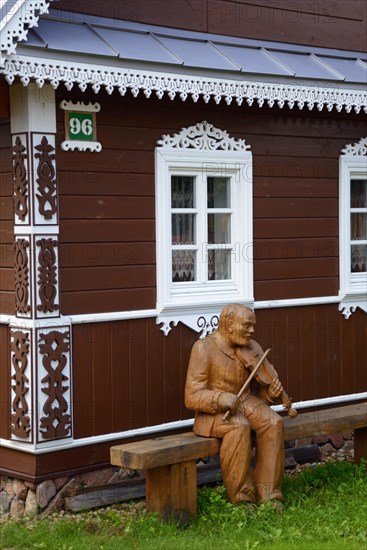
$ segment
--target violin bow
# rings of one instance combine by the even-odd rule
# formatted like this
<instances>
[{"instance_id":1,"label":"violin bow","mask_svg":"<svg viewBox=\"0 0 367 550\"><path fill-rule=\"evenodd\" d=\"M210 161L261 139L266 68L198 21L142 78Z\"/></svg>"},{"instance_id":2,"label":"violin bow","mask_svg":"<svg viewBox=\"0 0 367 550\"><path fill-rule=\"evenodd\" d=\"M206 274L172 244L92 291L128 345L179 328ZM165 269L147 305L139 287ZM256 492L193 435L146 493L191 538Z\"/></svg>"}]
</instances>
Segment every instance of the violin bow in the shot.
<instances>
[{"instance_id":1,"label":"violin bow","mask_svg":"<svg viewBox=\"0 0 367 550\"><path fill-rule=\"evenodd\" d=\"M269 347L263 354L256 365L255 366L250 375L241 388L237 395L238 399L240 397L248 386L254 376L269 353L270 353L271 349ZM227 420L231 413L230 409L228 409L224 415L222 419L223 421Z\"/></svg>"}]
</instances>

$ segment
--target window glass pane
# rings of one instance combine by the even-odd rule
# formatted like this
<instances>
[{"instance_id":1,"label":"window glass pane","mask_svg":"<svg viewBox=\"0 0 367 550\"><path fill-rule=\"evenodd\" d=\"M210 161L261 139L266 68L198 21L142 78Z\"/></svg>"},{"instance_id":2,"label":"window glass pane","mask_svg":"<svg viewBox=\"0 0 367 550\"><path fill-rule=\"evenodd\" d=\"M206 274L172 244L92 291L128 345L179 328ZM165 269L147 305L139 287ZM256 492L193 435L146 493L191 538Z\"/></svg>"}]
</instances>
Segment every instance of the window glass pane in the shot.
<instances>
[{"instance_id":1,"label":"window glass pane","mask_svg":"<svg viewBox=\"0 0 367 550\"><path fill-rule=\"evenodd\" d=\"M222 250L208 250L208 280L226 280L231 278L231 251L223 249Z\"/></svg>"},{"instance_id":2,"label":"window glass pane","mask_svg":"<svg viewBox=\"0 0 367 550\"><path fill-rule=\"evenodd\" d=\"M351 180L351 208L367 208L367 180Z\"/></svg>"},{"instance_id":3,"label":"window glass pane","mask_svg":"<svg viewBox=\"0 0 367 550\"><path fill-rule=\"evenodd\" d=\"M183 282L192 281L196 280L196 251L192 250L172 250L172 282Z\"/></svg>"},{"instance_id":4,"label":"window glass pane","mask_svg":"<svg viewBox=\"0 0 367 550\"><path fill-rule=\"evenodd\" d=\"M171 208L195 208L194 191L194 187L195 177L191 176L182 176L176 175L171 177Z\"/></svg>"},{"instance_id":5,"label":"window glass pane","mask_svg":"<svg viewBox=\"0 0 367 550\"><path fill-rule=\"evenodd\" d=\"M195 244L195 214L172 214L172 244L176 245L185 244Z\"/></svg>"},{"instance_id":6,"label":"window glass pane","mask_svg":"<svg viewBox=\"0 0 367 550\"><path fill-rule=\"evenodd\" d=\"M208 243L215 244L225 244L230 243L231 236L230 233L230 214L208 214Z\"/></svg>"},{"instance_id":7,"label":"window glass pane","mask_svg":"<svg viewBox=\"0 0 367 550\"><path fill-rule=\"evenodd\" d=\"M351 240L363 240L367 239L367 214L361 213L351 213Z\"/></svg>"},{"instance_id":8,"label":"window glass pane","mask_svg":"<svg viewBox=\"0 0 367 550\"><path fill-rule=\"evenodd\" d=\"M351 269L352 273L367 272L367 245L351 245Z\"/></svg>"},{"instance_id":9,"label":"window glass pane","mask_svg":"<svg viewBox=\"0 0 367 550\"><path fill-rule=\"evenodd\" d=\"M208 208L230 208L230 189L229 178L213 177L207 177L207 204Z\"/></svg>"}]
</instances>

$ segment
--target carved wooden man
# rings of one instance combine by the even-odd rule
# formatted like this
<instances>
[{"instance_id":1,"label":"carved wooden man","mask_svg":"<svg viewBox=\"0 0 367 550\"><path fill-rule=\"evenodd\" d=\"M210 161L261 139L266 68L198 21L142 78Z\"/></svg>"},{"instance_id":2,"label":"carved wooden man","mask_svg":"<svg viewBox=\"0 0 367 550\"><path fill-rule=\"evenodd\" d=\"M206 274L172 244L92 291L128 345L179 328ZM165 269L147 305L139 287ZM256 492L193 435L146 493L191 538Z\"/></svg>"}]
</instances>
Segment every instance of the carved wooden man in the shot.
<instances>
[{"instance_id":1,"label":"carved wooden man","mask_svg":"<svg viewBox=\"0 0 367 550\"><path fill-rule=\"evenodd\" d=\"M281 509L283 499L281 487L284 469L283 419L268 406L280 402L283 390L277 375L269 385L262 385L255 396L254 384L249 385L240 397L236 397L242 386L251 374L250 365L263 354L261 347L252 338L257 320L252 309L236 304L224 306L220 316L218 329L204 339L196 342L192 349L187 376L185 392L185 401L187 408L196 411L194 427L194 432L199 435L222 438L220 457L223 480L229 501L235 504L242 502L261 502L272 501L276 508ZM256 464L253 473L250 468L251 440L250 429L256 432ZM223 417L228 409L231 414L227 418Z\"/></svg>"}]
</instances>

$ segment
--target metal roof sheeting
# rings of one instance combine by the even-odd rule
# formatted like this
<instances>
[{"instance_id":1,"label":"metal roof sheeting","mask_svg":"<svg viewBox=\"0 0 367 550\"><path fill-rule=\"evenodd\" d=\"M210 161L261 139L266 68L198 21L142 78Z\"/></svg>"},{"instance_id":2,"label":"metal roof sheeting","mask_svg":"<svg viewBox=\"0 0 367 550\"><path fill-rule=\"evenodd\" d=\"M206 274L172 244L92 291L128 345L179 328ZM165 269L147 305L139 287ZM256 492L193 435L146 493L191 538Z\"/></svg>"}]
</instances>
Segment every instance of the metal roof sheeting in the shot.
<instances>
[{"instance_id":1,"label":"metal roof sheeting","mask_svg":"<svg viewBox=\"0 0 367 550\"><path fill-rule=\"evenodd\" d=\"M117 58L124 60L177 66L245 75L255 74L302 79L310 79L361 84L367 84L367 55L362 53L334 50L281 43L267 42L216 35L114 20L100 17L94 23L91 17L73 13L50 10L50 15L41 16L38 27L29 31L27 40L22 43L22 53L27 47L58 52L72 52L77 55L92 55Z\"/></svg>"}]
</instances>

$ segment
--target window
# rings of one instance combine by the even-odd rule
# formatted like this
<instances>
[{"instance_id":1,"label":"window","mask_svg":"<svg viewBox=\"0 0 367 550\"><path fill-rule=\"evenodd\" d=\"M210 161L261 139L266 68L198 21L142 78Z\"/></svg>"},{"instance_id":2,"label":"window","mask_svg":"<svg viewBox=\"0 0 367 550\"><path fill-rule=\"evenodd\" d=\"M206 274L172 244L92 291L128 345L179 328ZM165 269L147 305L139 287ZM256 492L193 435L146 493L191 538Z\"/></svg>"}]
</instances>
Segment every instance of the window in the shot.
<instances>
[{"instance_id":1,"label":"window","mask_svg":"<svg viewBox=\"0 0 367 550\"><path fill-rule=\"evenodd\" d=\"M367 137L352 145L348 145L342 152L340 159L340 283L341 309L347 319L358 306L367 312Z\"/></svg>"},{"instance_id":2,"label":"window","mask_svg":"<svg viewBox=\"0 0 367 550\"><path fill-rule=\"evenodd\" d=\"M226 303L235 301L251 305L253 301L253 287L252 262L249 254L252 241L252 156L243 140L236 140L206 122L202 122L173 136L164 136L156 149L156 218L157 240L157 307L159 314L159 322L163 322L168 333L170 321L176 324L179 320L193 327L200 317L208 318L218 312Z\"/></svg>"}]
</instances>

